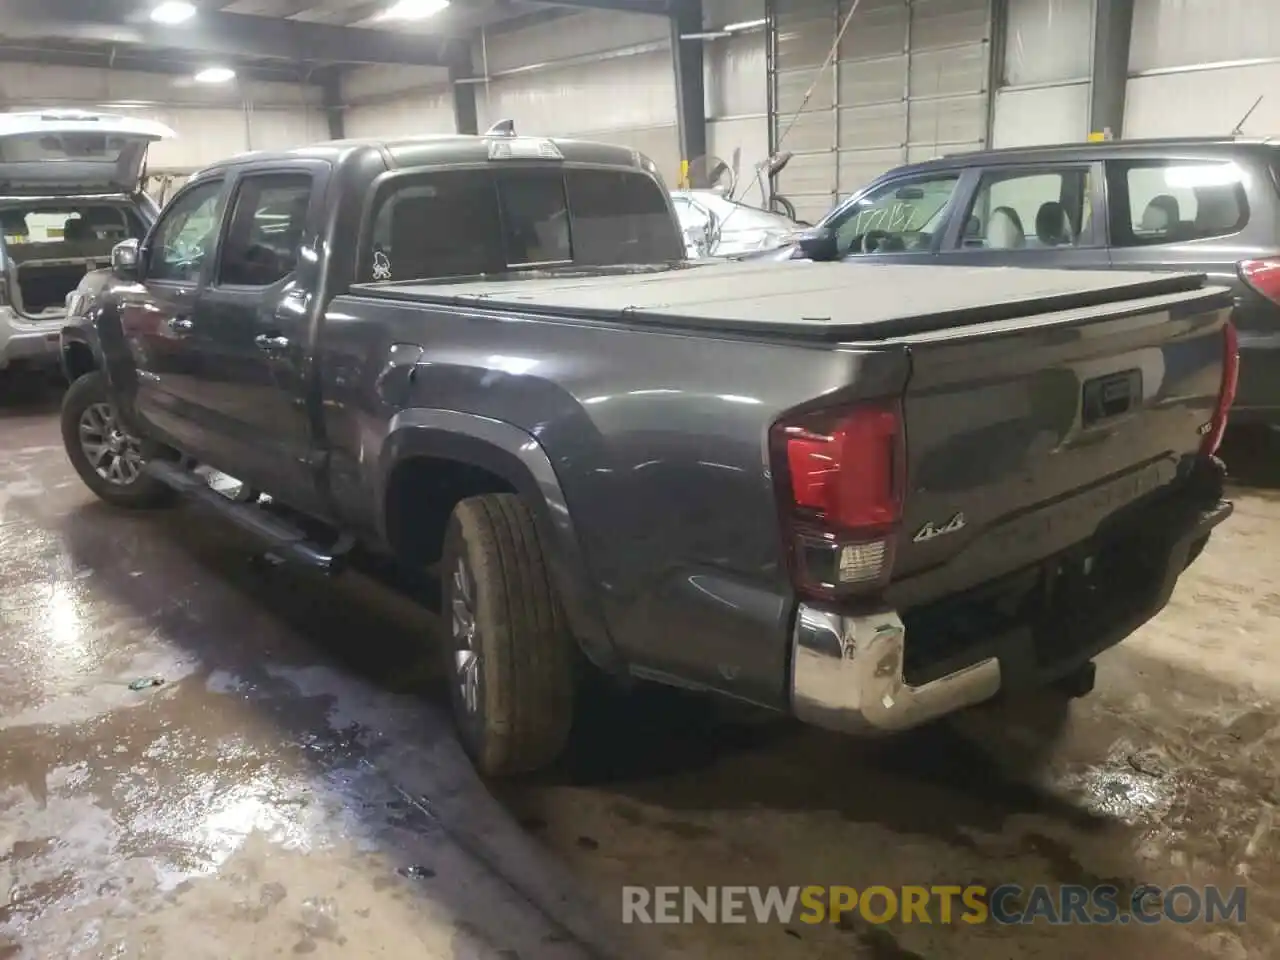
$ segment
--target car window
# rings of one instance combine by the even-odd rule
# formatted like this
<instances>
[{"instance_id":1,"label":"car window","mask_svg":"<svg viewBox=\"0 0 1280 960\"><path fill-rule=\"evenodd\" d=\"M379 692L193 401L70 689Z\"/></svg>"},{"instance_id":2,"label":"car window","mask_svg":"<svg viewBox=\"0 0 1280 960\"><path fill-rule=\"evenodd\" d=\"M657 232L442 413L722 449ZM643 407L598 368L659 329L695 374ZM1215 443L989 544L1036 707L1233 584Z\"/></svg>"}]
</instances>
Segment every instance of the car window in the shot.
<instances>
[{"instance_id":1,"label":"car window","mask_svg":"<svg viewBox=\"0 0 1280 960\"><path fill-rule=\"evenodd\" d=\"M874 190L841 210L828 225L835 230L841 255L929 250L934 236L945 217L945 211L958 183L958 174L949 174L935 177L896 181Z\"/></svg>"},{"instance_id":2,"label":"car window","mask_svg":"<svg viewBox=\"0 0 1280 960\"><path fill-rule=\"evenodd\" d=\"M1095 243L1090 215L1090 173L1088 167L1065 167L1016 172L990 172L983 175L956 242L963 249L994 250L1028 250L1091 246Z\"/></svg>"},{"instance_id":3,"label":"car window","mask_svg":"<svg viewBox=\"0 0 1280 960\"><path fill-rule=\"evenodd\" d=\"M215 241L221 214L222 181L200 183L177 198L162 215L156 226L149 246L146 276L147 280L162 280L178 282L197 282L204 262Z\"/></svg>"},{"instance_id":4,"label":"car window","mask_svg":"<svg viewBox=\"0 0 1280 960\"><path fill-rule=\"evenodd\" d=\"M1236 163L1224 161L1200 162L1170 160L1160 161L1107 162L1107 175L1111 206L1112 242L1116 247L1182 242L1233 235L1244 228L1249 217L1245 186L1247 175Z\"/></svg>"},{"instance_id":5,"label":"car window","mask_svg":"<svg viewBox=\"0 0 1280 960\"><path fill-rule=\"evenodd\" d=\"M438 171L392 181L375 199L372 228L360 270L360 279L378 281L462 277L567 263L599 265L659 263L683 258L683 243L661 187L651 177L626 171L579 169L530 169L496 170L486 169Z\"/></svg>"},{"instance_id":6,"label":"car window","mask_svg":"<svg viewBox=\"0 0 1280 960\"><path fill-rule=\"evenodd\" d=\"M230 224L219 256L218 277L221 285L268 286L284 279L296 269L300 247L303 241L312 184L310 174L254 174L241 180L237 189Z\"/></svg>"}]
</instances>

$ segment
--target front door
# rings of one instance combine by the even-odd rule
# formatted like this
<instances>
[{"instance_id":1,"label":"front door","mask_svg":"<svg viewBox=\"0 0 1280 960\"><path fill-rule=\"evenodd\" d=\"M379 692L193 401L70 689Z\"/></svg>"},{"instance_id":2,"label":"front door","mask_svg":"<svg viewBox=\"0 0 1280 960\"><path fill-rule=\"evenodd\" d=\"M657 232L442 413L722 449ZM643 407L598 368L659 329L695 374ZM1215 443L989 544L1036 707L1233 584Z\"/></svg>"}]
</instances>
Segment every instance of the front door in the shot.
<instances>
[{"instance_id":1,"label":"front door","mask_svg":"<svg viewBox=\"0 0 1280 960\"><path fill-rule=\"evenodd\" d=\"M141 251L142 283L134 290L123 293L120 311L122 330L137 372L135 408L154 435L197 457L205 451L195 407L200 375L199 358L191 349L195 308L201 285L205 282L224 207L227 182L220 178L198 181L177 194L152 229Z\"/></svg>"},{"instance_id":2,"label":"front door","mask_svg":"<svg viewBox=\"0 0 1280 960\"><path fill-rule=\"evenodd\" d=\"M982 170L977 187L961 216L953 217L939 251L939 262L955 265L1085 269L1106 269L1111 265L1107 248L1100 163L1056 163L1014 167L998 166Z\"/></svg>"},{"instance_id":3,"label":"front door","mask_svg":"<svg viewBox=\"0 0 1280 960\"><path fill-rule=\"evenodd\" d=\"M845 260L924 264L933 262L936 249L961 185L962 177L959 171L941 171L934 173L904 177L881 184L852 200L825 221L823 225L835 231L840 258Z\"/></svg>"},{"instance_id":4,"label":"front door","mask_svg":"<svg viewBox=\"0 0 1280 960\"><path fill-rule=\"evenodd\" d=\"M210 277L197 300L191 342L199 361L198 413L211 440L210 464L298 509L322 513L312 460L312 443L306 385L309 368L308 323L314 304L308 291L317 289L318 258L302 256L302 250L316 250L314 239L320 228L324 166L306 163L240 175L233 187L227 224Z\"/></svg>"}]
</instances>

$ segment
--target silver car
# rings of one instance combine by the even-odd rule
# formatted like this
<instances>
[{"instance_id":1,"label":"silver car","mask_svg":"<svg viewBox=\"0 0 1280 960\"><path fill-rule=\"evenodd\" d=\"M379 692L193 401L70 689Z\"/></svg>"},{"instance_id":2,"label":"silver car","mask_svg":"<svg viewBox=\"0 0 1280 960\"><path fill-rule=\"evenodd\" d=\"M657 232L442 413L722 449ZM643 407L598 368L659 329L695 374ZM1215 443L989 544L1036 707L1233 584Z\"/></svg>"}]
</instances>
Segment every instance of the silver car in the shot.
<instances>
[{"instance_id":1,"label":"silver car","mask_svg":"<svg viewBox=\"0 0 1280 960\"><path fill-rule=\"evenodd\" d=\"M690 258L727 257L774 249L794 241L803 225L781 214L749 206L713 190L672 190L672 200L685 238L686 248Z\"/></svg>"},{"instance_id":2,"label":"silver car","mask_svg":"<svg viewBox=\"0 0 1280 960\"><path fill-rule=\"evenodd\" d=\"M153 142L174 136L169 127L144 119L69 110L0 113L0 372L15 366L57 366L59 333L81 280L108 266L112 247L121 240L141 237L156 214L155 204L140 190L147 149Z\"/></svg>"}]
</instances>

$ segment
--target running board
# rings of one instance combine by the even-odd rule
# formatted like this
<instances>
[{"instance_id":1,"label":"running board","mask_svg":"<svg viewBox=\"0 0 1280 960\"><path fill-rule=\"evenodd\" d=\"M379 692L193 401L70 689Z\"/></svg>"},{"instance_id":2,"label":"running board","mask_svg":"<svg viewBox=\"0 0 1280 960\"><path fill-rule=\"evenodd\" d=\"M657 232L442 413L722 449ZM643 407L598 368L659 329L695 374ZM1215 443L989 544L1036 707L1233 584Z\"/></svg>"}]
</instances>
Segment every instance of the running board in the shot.
<instances>
[{"instance_id":1,"label":"running board","mask_svg":"<svg viewBox=\"0 0 1280 960\"><path fill-rule=\"evenodd\" d=\"M354 544L354 539L343 534L333 546L324 546L308 539L305 533L281 518L270 514L255 504L236 502L212 488L205 478L173 462L156 460L145 464L145 472L179 493L211 508L242 529L267 543L269 551L284 560L331 574L340 573L347 555Z\"/></svg>"}]
</instances>

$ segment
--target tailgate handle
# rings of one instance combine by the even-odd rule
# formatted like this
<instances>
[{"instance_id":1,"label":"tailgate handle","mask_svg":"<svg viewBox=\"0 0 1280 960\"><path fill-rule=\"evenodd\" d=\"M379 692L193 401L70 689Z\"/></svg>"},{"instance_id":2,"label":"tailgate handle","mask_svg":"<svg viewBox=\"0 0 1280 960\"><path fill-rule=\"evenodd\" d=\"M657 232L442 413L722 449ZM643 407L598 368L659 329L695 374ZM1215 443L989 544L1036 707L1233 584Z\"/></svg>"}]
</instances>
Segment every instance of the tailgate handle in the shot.
<instances>
[{"instance_id":1,"label":"tailgate handle","mask_svg":"<svg viewBox=\"0 0 1280 960\"><path fill-rule=\"evenodd\" d=\"M1085 381L1082 394L1082 424L1087 427L1093 424L1122 415L1130 411L1142 397L1141 370L1133 369Z\"/></svg>"}]
</instances>

